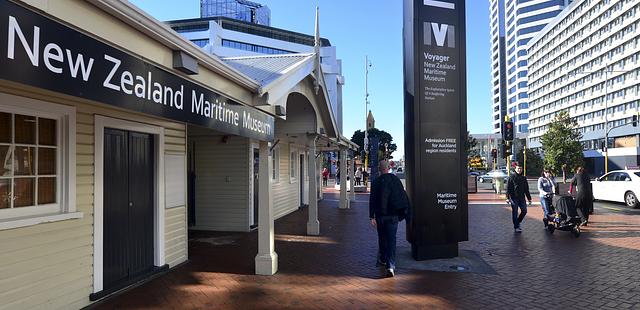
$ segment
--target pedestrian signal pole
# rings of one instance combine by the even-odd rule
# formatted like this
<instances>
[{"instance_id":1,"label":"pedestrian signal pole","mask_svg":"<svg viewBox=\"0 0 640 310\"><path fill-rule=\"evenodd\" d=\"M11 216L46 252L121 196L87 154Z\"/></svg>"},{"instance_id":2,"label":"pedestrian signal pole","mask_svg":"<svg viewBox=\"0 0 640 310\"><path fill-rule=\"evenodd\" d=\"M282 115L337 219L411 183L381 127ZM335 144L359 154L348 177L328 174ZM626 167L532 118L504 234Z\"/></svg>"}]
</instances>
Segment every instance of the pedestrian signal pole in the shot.
<instances>
[{"instance_id":1,"label":"pedestrian signal pole","mask_svg":"<svg viewBox=\"0 0 640 310\"><path fill-rule=\"evenodd\" d=\"M527 154L526 156L527 151L526 147L526 143L525 141L525 145L523 149L523 161L524 175L526 178L527 174L527 170L526 166L527 162Z\"/></svg>"},{"instance_id":2,"label":"pedestrian signal pole","mask_svg":"<svg viewBox=\"0 0 640 310\"><path fill-rule=\"evenodd\" d=\"M507 168L507 175L510 175L511 155L512 157L511 150L511 141L513 141L514 135L514 124L510 119L509 115L505 115L505 119L503 129L503 138L505 147L503 149L506 151L504 152Z\"/></svg>"}]
</instances>

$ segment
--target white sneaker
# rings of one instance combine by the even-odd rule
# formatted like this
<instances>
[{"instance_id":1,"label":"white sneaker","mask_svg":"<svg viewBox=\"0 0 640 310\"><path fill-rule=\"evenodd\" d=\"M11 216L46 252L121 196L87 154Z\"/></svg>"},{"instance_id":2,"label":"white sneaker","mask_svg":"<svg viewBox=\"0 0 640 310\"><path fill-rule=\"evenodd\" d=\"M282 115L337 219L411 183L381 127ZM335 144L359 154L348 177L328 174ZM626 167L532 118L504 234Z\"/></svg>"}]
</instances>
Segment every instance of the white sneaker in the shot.
<instances>
[{"instance_id":1,"label":"white sneaker","mask_svg":"<svg viewBox=\"0 0 640 310\"><path fill-rule=\"evenodd\" d=\"M386 270L387 272L386 276L389 277L393 277L395 276L395 272L394 269L390 268L389 268Z\"/></svg>"},{"instance_id":2,"label":"white sneaker","mask_svg":"<svg viewBox=\"0 0 640 310\"><path fill-rule=\"evenodd\" d=\"M515 232L520 233L523 231L522 228L518 227L519 228L515 228Z\"/></svg>"}]
</instances>

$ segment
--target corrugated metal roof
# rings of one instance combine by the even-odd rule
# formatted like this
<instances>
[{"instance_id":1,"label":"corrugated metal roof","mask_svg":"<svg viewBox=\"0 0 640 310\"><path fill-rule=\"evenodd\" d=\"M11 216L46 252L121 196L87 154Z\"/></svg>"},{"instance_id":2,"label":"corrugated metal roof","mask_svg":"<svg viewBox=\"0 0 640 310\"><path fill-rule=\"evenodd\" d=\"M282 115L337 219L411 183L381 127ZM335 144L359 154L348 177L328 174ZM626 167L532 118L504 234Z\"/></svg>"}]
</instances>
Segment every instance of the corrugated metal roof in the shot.
<instances>
[{"instance_id":1,"label":"corrugated metal roof","mask_svg":"<svg viewBox=\"0 0 640 310\"><path fill-rule=\"evenodd\" d=\"M262 86L267 85L287 73L292 68L310 58L313 57L313 54L281 54L279 55L253 56L241 57L231 57L221 58L221 60L250 78L257 82Z\"/></svg>"}]
</instances>

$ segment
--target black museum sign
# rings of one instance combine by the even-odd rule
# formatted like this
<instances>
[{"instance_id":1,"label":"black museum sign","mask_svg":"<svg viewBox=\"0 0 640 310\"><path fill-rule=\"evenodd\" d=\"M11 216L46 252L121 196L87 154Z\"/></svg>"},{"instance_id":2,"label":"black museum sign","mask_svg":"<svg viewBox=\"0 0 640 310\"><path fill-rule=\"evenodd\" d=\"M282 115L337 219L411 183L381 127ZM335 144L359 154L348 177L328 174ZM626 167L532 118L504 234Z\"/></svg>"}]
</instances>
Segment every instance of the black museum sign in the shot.
<instances>
[{"instance_id":1,"label":"black museum sign","mask_svg":"<svg viewBox=\"0 0 640 310\"><path fill-rule=\"evenodd\" d=\"M468 208L466 154L464 146L467 134L466 103L467 99L466 84L466 47L465 0L403 0L404 7L405 129L405 145L407 188L412 205L411 221L407 228L407 236L412 245L412 255L417 260L454 257L458 255L458 242L468 240Z\"/></svg>"},{"instance_id":2,"label":"black museum sign","mask_svg":"<svg viewBox=\"0 0 640 310\"><path fill-rule=\"evenodd\" d=\"M167 71L50 19L33 12L7 0L0 0L0 78L66 94L88 99L148 114L206 127L227 133L270 142L274 137L274 117L253 108L242 105L224 96Z\"/></svg>"}]
</instances>

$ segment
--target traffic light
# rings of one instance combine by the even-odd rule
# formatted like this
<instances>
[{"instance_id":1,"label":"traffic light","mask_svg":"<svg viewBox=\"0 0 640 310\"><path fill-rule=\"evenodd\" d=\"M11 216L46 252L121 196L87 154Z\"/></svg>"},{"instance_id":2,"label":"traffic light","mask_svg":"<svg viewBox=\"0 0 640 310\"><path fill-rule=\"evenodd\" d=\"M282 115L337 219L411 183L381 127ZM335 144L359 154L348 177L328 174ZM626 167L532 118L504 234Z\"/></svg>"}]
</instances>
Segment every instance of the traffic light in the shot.
<instances>
[{"instance_id":1,"label":"traffic light","mask_svg":"<svg viewBox=\"0 0 640 310\"><path fill-rule=\"evenodd\" d=\"M514 129L513 127L514 125L512 121L505 121L504 124L503 139L506 141L512 141L514 138Z\"/></svg>"},{"instance_id":2,"label":"traffic light","mask_svg":"<svg viewBox=\"0 0 640 310\"><path fill-rule=\"evenodd\" d=\"M504 153L503 153L505 158L512 155L512 149L510 141L506 141L504 145Z\"/></svg>"},{"instance_id":3,"label":"traffic light","mask_svg":"<svg viewBox=\"0 0 640 310\"><path fill-rule=\"evenodd\" d=\"M493 160L497 159L497 148L496 150L495 148L491 150L491 156L493 159Z\"/></svg>"},{"instance_id":4,"label":"traffic light","mask_svg":"<svg viewBox=\"0 0 640 310\"><path fill-rule=\"evenodd\" d=\"M638 113L636 113L636 114L632 116L632 125L633 127L637 127L638 125Z\"/></svg>"}]
</instances>

